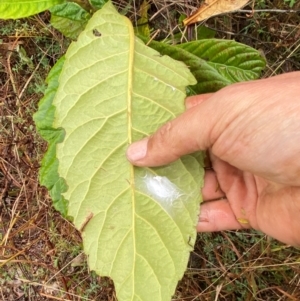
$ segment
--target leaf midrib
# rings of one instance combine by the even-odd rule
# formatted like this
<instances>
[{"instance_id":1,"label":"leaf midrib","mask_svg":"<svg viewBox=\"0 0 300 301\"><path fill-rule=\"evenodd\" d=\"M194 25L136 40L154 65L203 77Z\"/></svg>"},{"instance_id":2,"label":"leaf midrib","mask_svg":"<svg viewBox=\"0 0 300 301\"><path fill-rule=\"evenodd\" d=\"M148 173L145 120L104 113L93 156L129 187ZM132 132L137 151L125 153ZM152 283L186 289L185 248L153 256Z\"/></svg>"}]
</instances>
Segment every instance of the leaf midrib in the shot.
<instances>
[{"instance_id":1,"label":"leaf midrib","mask_svg":"<svg viewBox=\"0 0 300 301\"><path fill-rule=\"evenodd\" d=\"M132 107L133 85L133 75L134 65L135 37L133 29L129 20L125 16L124 18L127 25L129 37L129 49L128 76L127 99L127 107L128 137L128 143L131 144L132 142ZM130 168L130 180L132 204L132 220L133 242L133 251L134 263L136 260L136 247L135 226L135 211L136 211L135 207L136 203L135 196L134 170L134 166L131 164L129 164ZM132 286L133 284L132 291L135 292L135 287L134 279L135 279L134 275L135 265L133 265L132 270L133 279ZM132 295L132 300L134 298Z\"/></svg>"}]
</instances>

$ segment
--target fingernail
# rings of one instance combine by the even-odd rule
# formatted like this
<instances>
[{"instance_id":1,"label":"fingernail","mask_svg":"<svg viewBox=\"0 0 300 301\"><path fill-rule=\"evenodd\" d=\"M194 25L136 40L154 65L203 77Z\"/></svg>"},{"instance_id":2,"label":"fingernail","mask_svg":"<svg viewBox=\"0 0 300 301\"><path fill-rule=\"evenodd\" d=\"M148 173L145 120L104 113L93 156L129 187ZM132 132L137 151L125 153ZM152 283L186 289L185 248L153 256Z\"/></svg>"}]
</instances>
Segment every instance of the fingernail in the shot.
<instances>
[{"instance_id":1,"label":"fingernail","mask_svg":"<svg viewBox=\"0 0 300 301\"><path fill-rule=\"evenodd\" d=\"M148 138L145 138L132 144L128 147L127 152L127 159L131 162L133 163L138 161L142 159L146 156L147 150Z\"/></svg>"}]
</instances>

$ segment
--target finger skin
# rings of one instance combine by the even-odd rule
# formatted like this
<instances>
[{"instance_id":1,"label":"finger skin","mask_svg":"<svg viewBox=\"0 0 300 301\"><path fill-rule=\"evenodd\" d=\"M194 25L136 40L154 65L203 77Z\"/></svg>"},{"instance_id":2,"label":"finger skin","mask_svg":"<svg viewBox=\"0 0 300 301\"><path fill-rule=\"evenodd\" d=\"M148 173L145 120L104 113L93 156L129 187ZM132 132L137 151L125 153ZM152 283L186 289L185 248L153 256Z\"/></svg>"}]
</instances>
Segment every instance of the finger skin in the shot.
<instances>
[{"instance_id":1,"label":"finger skin","mask_svg":"<svg viewBox=\"0 0 300 301\"><path fill-rule=\"evenodd\" d=\"M246 228L250 227L263 232L285 243L296 246L300 246L300 187L288 186L272 182L247 172L243 172L214 156L210 156L221 190L226 194L227 202L223 200L208 202L201 204L198 231L214 231Z\"/></svg>"},{"instance_id":2,"label":"finger skin","mask_svg":"<svg viewBox=\"0 0 300 301\"><path fill-rule=\"evenodd\" d=\"M198 118L202 115L200 111L210 110L211 105L207 106L211 101L205 102L191 108L175 119L168 122L164 125L155 133L149 137L130 145L127 151L127 157L130 162L138 166L161 166L173 162L183 155L195 152L195 151L208 149L211 145L209 133L212 121L208 118ZM201 129L202 136L195 135ZM140 154L144 155L139 158Z\"/></svg>"},{"instance_id":3,"label":"finger skin","mask_svg":"<svg viewBox=\"0 0 300 301\"><path fill-rule=\"evenodd\" d=\"M173 162L183 155L197 151L210 149L213 154L230 163L235 167L283 184L300 185L300 154L298 141L300 141L300 101L298 101L300 92L300 72L295 72L288 75L284 75L274 78L231 85L219 91L204 101L200 100L199 104L192 107L177 118L165 124L155 133L141 142L134 143L127 149L127 157L132 164L139 166L159 166Z\"/></svg>"},{"instance_id":4,"label":"finger skin","mask_svg":"<svg viewBox=\"0 0 300 301\"><path fill-rule=\"evenodd\" d=\"M227 200L220 200L218 201L213 201L207 202L201 205L199 220L197 227L197 232L213 232L227 230L239 229L251 227L249 224L245 224L244 227L238 222L236 217L230 205Z\"/></svg>"},{"instance_id":5,"label":"finger skin","mask_svg":"<svg viewBox=\"0 0 300 301\"><path fill-rule=\"evenodd\" d=\"M202 94L188 97L185 101L185 105L186 109L189 109L195 106L196 106L206 100L210 98L214 93L205 93L207 94Z\"/></svg>"},{"instance_id":6,"label":"finger skin","mask_svg":"<svg viewBox=\"0 0 300 301\"><path fill-rule=\"evenodd\" d=\"M256 216L258 228L257 229L287 244L300 247L300 187L288 187L271 183L260 193L256 209Z\"/></svg>"},{"instance_id":7,"label":"finger skin","mask_svg":"<svg viewBox=\"0 0 300 301\"><path fill-rule=\"evenodd\" d=\"M204 182L204 186L202 189L202 196L204 201L206 201L218 199L222 197L225 197L225 194L221 189L216 176L215 172L211 170L209 170L205 172Z\"/></svg>"},{"instance_id":8,"label":"finger skin","mask_svg":"<svg viewBox=\"0 0 300 301\"><path fill-rule=\"evenodd\" d=\"M209 232L247 228L253 228L261 231L287 244L295 246L300 246L300 187L281 187L277 185L271 184L260 193L256 208L256 215L248 214L247 209L242 208L245 203L243 199L235 199L235 196L228 192L229 200L223 200L204 202L201 206L199 220L197 227L198 232Z\"/></svg>"}]
</instances>

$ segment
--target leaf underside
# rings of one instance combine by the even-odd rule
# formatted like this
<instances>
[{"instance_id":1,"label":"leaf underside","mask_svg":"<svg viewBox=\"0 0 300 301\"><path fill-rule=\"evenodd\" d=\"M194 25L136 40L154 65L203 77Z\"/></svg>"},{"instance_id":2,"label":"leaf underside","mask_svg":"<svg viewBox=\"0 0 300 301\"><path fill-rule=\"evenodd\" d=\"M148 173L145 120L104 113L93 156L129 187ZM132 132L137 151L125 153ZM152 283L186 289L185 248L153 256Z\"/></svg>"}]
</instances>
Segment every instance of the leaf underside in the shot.
<instances>
[{"instance_id":1,"label":"leaf underside","mask_svg":"<svg viewBox=\"0 0 300 301\"><path fill-rule=\"evenodd\" d=\"M132 25L128 19L118 14L110 2L91 18L86 28L80 35L77 42L72 43L67 52L57 91L53 103L55 107L55 116L52 130L63 132L64 141L57 145L58 171L57 180L66 182L67 191L63 195L69 204L68 215L73 218L75 226L82 232L84 249L87 254L90 268L103 276L108 276L113 279L119 301L131 300L138 301L169 301L186 268L189 255L196 237L196 226L200 200L200 190L203 181L202 154L189 155L167 166L155 168L134 168L125 158L126 149L130 143L152 133L160 126L184 111L185 87L197 83L188 68L182 63L161 55L154 50L145 46L141 41L134 36ZM43 121L41 114L38 123Z\"/></svg>"},{"instance_id":2,"label":"leaf underside","mask_svg":"<svg viewBox=\"0 0 300 301\"><path fill-rule=\"evenodd\" d=\"M17 19L27 17L44 11L58 4L60 4L66 2L65 0L29 0L31 1L25 0L1 0L0 3L0 19Z\"/></svg>"}]
</instances>

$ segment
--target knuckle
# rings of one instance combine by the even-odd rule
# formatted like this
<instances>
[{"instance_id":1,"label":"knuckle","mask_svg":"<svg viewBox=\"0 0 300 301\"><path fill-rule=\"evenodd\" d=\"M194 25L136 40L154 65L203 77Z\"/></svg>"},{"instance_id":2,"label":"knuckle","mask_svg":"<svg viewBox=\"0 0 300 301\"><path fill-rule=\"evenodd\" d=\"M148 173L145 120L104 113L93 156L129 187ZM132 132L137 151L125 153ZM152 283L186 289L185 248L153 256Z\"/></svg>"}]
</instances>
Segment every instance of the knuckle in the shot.
<instances>
[{"instance_id":1,"label":"knuckle","mask_svg":"<svg viewBox=\"0 0 300 301\"><path fill-rule=\"evenodd\" d=\"M155 143L159 145L164 145L169 139L171 135L172 127L173 129L172 123L173 122L169 121L160 128L157 132L155 136Z\"/></svg>"},{"instance_id":2,"label":"knuckle","mask_svg":"<svg viewBox=\"0 0 300 301\"><path fill-rule=\"evenodd\" d=\"M156 160L164 164L169 163L174 161L180 157L176 150L177 149L175 146L178 140L174 132L174 125L172 121L170 121L165 124L156 132L151 136L148 142L148 149L151 154L156 157Z\"/></svg>"}]
</instances>

